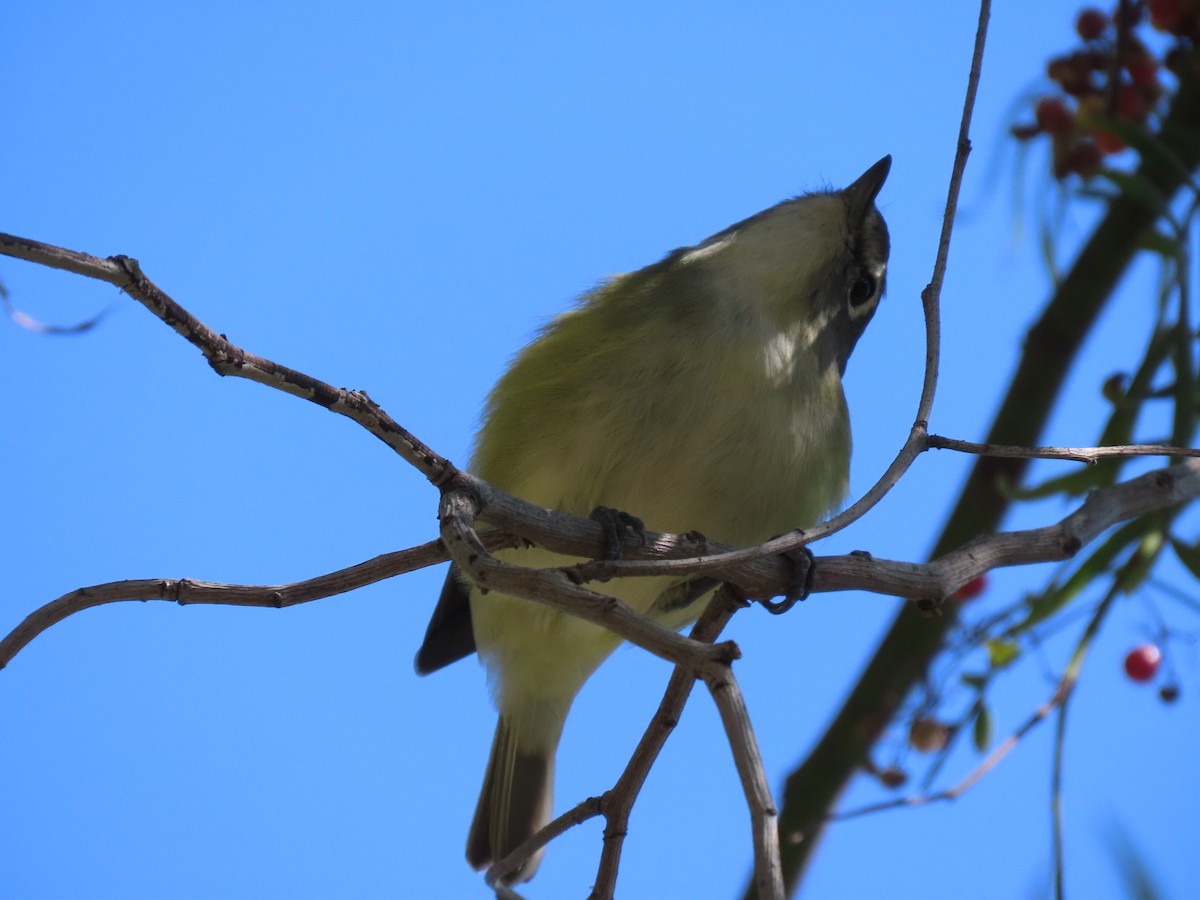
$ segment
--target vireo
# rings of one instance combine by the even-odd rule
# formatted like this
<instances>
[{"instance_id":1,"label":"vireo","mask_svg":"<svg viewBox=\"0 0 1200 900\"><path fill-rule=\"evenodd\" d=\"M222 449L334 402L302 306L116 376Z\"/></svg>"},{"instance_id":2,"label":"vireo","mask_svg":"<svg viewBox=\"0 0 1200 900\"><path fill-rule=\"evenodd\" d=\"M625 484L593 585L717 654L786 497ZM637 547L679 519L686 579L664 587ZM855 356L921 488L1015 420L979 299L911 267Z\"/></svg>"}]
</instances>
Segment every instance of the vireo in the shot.
<instances>
[{"instance_id":1,"label":"vireo","mask_svg":"<svg viewBox=\"0 0 1200 900\"><path fill-rule=\"evenodd\" d=\"M470 470L502 490L542 506L585 516L601 505L633 514L655 531L700 533L726 543L749 546L815 522L845 497L851 441L841 378L851 351L871 318L883 291L889 248L887 228L874 203L891 166L885 156L844 190L807 194L778 204L635 272L611 278L583 297L577 308L556 319L519 353L489 395ZM555 752L570 705L586 679L620 642L599 626L520 598L479 591L452 566L416 660L417 672L428 673L476 651L486 668L500 716L467 846L467 860L478 869L505 857L550 819ZM704 590L690 590L686 578L620 578L597 587L674 630L697 618ZM506 560L532 567L568 566L573 560L537 548L498 553ZM540 853L509 879L510 883L531 878L540 860Z\"/></svg>"}]
</instances>

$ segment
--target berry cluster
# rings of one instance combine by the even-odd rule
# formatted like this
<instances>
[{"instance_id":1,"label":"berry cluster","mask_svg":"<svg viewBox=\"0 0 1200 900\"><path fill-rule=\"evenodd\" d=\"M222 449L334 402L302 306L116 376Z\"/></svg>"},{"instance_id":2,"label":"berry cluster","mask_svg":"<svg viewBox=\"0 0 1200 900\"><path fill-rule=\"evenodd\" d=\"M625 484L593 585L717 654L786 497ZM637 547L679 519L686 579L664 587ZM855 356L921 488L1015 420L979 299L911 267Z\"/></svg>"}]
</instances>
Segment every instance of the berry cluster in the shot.
<instances>
[{"instance_id":1,"label":"berry cluster","mask_svg":"<svg viewBox=\"0 0 1200 900\"><path fill-rule=\"evenodd\" d=\"M1174 69L1185 64L1184 57L1200 36L1200 0L1150 0L1146 3L1124 4L1113 16L1094 8L1084 8L1076 18L1076 32L1084 43L1078 49L1048 61L1047 74L1059 91L1036 101L1034 123L1014 126L1012 132L1018 139L1028 140L1045 133L1051 139L1054 177L1061 181L1073 173L1087 179L1098 169L1104 157L1125 150L1125 143L1113 130L1124 130L1117 122L1143 126L1165 91L1160 76L1163 66ZM1151 27L1175 36L1179 41L1161 60L1133 33L1147 15Z\"/></svg>"}]
</instances>

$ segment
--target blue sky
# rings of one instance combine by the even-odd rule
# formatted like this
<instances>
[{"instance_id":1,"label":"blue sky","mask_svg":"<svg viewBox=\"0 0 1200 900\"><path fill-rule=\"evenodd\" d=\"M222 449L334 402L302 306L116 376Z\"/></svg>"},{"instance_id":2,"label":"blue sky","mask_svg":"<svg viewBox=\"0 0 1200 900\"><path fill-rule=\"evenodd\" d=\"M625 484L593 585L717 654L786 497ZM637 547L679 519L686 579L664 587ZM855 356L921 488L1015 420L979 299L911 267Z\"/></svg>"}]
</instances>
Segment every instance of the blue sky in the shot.
<instances>
[{"instance_id":1,"label":"blue sky","mask_svg":"<svg viewBox=\"0 0 1200 900\"><path fill-rule=\"evenodd\" d=\"M846 384L856 436L852 489L865 491L904 439L916 406L922 356L919 293L930 274L975 24L971 5L837 4L381 5L49 3L16 5L6 16L2 230L103 256L122 252L203 321L249 350L370 396L437 451L464 463L482 399L510 356L542 322L605 274L637 268L801 190L845 184L887 152L895 162L879 203L893 234L888 296L851 361ZM0 675L3 895L14 897L487 897L461 856L494 722L481 669L471 661L419 680L410 665L443 576L436 569L286 612L123 603L79 614L41 636ZM48 322L70 323L117 304L87 336L48 339L0 322L0 374L8 384L0 629L75 586L141 576L260 583L294 581L434 537L437 492L351 422L248 382L217 378L177 335L108 287L0 259L0 277L21 309ZM1074 4L1001 4L994 16L963 203L944 294L945 349L934 431L979 439L1048 283L1029 225L1044 163L1030 158L1024 220L1014 204L1015 152L1004 136L1016 101L1036 91L1047 56L1071 45ZM1193 835L1200 833L1196 648L1178 644L1184 699L1172 709L1123 679L1119 662L1150 619L1136 597L1110 619L1089 661L1070 717L1066 775L1068 885L1074 897L1121 897L1111 835L1123 830L1172 897L1188 896L1200 882ZM1050 729L1046 726L957 804L866 817L831 828L809 881L808 897L1041 897L1048 885ZM747 816L715 711L697 692L635 809L619 887L623 897L734 897L751 866ZM737 668L774 788L820 732L900 601L849 593L817 598L780 619L749 610L728 631L745 653ZM609 786L655 705L668 667L625 648L584 689L569 720L558 760L558 809ZM927 456L869 518L816 550L923 559L968 463L945 451ZM1080 445L1094 441L1103 376L1129 364L1148 327L1152 281L1146 270L1101 325L1046 441ZM551 847L529 897L585 896L598 854L600 825L592 822ZM1004 682L995 701L998 733L1008 732L1049 695L1068 646L1061 642ZM981 603L1007 604L1046 576L1043 571L1001 573ZM1053 503L1020 512L1012 524L1045 524L1068 510ZM847 808L881 796L863 779L843 798ZM1067 217L1064 249L1087 232L1087 213ZM948 768L959 777L978 761L966 750Z\"/></svg>"}]
</instances>

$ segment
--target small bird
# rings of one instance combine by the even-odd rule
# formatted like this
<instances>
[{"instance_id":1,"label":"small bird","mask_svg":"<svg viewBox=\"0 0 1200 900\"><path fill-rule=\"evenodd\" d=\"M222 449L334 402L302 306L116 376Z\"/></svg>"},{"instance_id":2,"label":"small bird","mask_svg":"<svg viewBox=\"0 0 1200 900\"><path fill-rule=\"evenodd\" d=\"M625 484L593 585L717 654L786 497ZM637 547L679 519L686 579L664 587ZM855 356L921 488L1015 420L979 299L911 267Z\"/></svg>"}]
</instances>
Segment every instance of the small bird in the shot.
<instances>
[{"instance_id":1,"label":"small bird","mask_svg":"<svg viewBox=\"0 0 1200 900\"><path fill-rule=\"evenodd\" d=\"M848 486L850 427L841 380L849 356L883 295L889 244L887 228L874 203L891 167L887 155L843 190L811 193L782 202L637 271L608 279L547 327L516 356L489 396L471 462L471 472L510 494L548 508L584 516L601 507L632 514L656 532L696 532L731 545L754 545L791 529L809 527L843 500ZM427 674L478 651L500 716L466 848L468 863L481 869L505 857L550 820L555 753L571 703L587 678L621 641L606 629L525 599L479 591L452 565L415 662L418 673ZM615 579L599 588L671 629L696 619L712 583L669 577ZM497 557L534 568L570 565L577 560L533 548L503 551ZM510 884L531 878L540 862L540 852L507 879Z\"/></svg>"}]
</instances>

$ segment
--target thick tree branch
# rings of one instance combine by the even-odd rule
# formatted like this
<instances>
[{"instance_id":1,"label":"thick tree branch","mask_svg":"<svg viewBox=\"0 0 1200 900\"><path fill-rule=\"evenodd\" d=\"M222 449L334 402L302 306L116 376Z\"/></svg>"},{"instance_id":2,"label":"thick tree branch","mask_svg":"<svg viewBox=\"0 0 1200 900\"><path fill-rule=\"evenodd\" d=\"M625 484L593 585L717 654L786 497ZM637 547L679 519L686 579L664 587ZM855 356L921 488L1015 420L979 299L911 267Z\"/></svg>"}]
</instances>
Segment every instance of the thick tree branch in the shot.
<instances>
[{"instance_id":1,"label":"thick tree branch","mask_svg":"<svg viewBox=\"0 0 1200 900\"><path fill-rule=\"evenodd\" d=\"M1114 288L1141 245L1138 238L1152 226L1158 214L1132 195L1116 197L1025 340L1022 357L986 439L991 444L1035 445L1076 356ZM932 622L907 609L900 612L836 717L807 759L787 780L781 819L782 832L805 834L805 841L784 846L784 868L790 891L794 889L816 845L822 823L846 784L866 759L873 739L890 719L937 652L954 620L953 614ZM933 551L935 558L998 526L1013 500L1004 487L1021 483L1029 459L986 457L978 459ZM1200 148L1195 123L1200 121L1200 78L1184 78L1158 133L1164 152L1144 155L1134 177L1151 185L1164 198L1173 198L1200 163Z\"/></svg>"}]
</instances>

